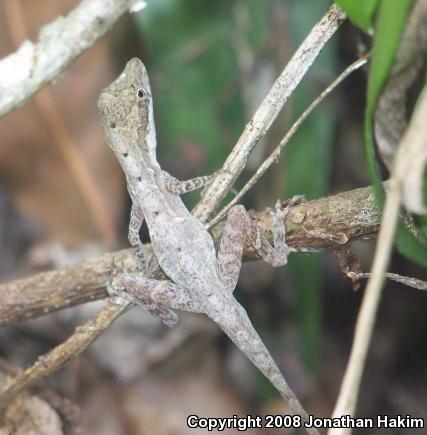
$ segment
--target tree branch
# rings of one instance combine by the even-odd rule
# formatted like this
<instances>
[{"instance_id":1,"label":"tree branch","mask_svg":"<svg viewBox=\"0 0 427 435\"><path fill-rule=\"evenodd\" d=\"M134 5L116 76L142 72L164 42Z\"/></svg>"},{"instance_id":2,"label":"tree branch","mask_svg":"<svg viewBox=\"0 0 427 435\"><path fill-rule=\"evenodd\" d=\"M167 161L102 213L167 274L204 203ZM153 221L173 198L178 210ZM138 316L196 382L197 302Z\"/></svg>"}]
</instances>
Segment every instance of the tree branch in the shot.
<instances>
[{"instance_id":1,"label":"tree branch","mask_svg":"<svg viewBox=\"0 0 427 435\"><path fill-rule=\"evenodd\" d=\"M61 309L98 299L105 299L108 295L104 287L106 282L111 276L114 262L121 268L131 269L136 263L136 257L131 249L105 254L100 257L68 267L37 274L30 277L0 285L0 325L5 325L46 314ZM341 246L354 239L374 237L378 229L381 215L375 206L371 188L367 187L299 204L292 209L286 218L287 241L290 246L300 250L308 250ZM271 221L268 211L264 211L256 214L260 226L270 237ZM216 244L220 241L224 224L219 222L211 231ZM257 258L254 250L250 247L245 247L244 256L246 260L253 260Z\"/></svg>"},{"instance_id":2,"label":"tree branch","mask_svg":"<svg viewBox=\"0 0 427 435\"><path fill-rule=\"evenodd\" d=\"M135 0L84 0L65 17L60 17L42 28L39 34L39 41L35 44L28 40L24 41L18 50L0 61L0 116L21 106L41 88L58 77L74 59L87 49L99 38L106 33L125 12L136 3Z\"/></svg>"}]
</instances>

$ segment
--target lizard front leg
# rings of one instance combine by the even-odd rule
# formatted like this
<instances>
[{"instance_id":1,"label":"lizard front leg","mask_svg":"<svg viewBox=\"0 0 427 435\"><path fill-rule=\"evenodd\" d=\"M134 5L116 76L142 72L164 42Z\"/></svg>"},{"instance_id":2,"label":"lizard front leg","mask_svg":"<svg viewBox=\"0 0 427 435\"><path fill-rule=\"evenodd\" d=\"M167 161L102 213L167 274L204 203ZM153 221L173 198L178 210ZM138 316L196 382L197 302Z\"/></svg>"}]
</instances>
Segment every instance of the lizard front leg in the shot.
<instances>
[{"instance_id":1,"label":"lizard front leg","mask_svg":"<svg viewBox=\"0 0 427 435\"><path fill-rule=\"evenodd\" d=\"M135 249L138 259L136 270L140 270L145 271L146 265L146 261L144 249L142 241L141 241L139 232L144 221L144 216L141 208L139 204L132 200L132 205L129 224L128 233L128 239L131 246Z\"/></svg>"},{"instance_id":2,"label":"lizard front leg","mask_svg":"<svg viewBox=\"0 0 427 435\"><path fill-rule=\"evenodd\" d=\"M138 258L137 263L136 270L139 271L147 272L147 262L142 241L141 241L139 232L144 220L144 216L141 208L137 202L133 201L131 210L129 227L128 232L128 239L131 245L135 250ZM165 324L170 327L175 326L178 322L178 317L175 313L154 300L146 298L144 306L152 315L160 319ZM109 292L113 293L121 287L120 280L116 282L113 280L108 287ZM124 298L126 299L131 300L131 298ZM142 305L140 301L138 305ZM132 302L136 302L133 299Z\"/></svg>"},{"instance_id":3,"label":"lizard front leg","mask_svg":"<svg viewBox=\"0 0 427 435\"><path fill-rule=\"evenodd\" d=\"M216 175L216 173L206 176L202 176L191 179L185 181L181 181L171 175L167 171L162 171L163 176L165 181L165 185L168 191L177 195L181 195L208 185L211 183Z\"/></svg>"},{"instance_id":4,"label":"lizard front leg","mask_svg":"<svg viewBox=\"0 0 427 435\"><path fill-rule=\"evenodd\" d=\"M247 212L242 204L234 207L229 211L218 254L218 274L224 285L229 292L233 292L237 282L241 268L243 248L245 241L250 243L254 246L261 258L275 267L277 267L287 264L288 255L295 250L288 246L285 239L286 233L284 220L289 210L299 197L294 197L284 209L279 199L276 203L276 210L272 214L272 222L273 244L272 246L254 220Z\"/></svg>"},{"instance_id":5,"label":"lizard front leg","mask_svg":"<svg viewBox=\"0 0 427 435\"><path fill-rule=\"evenodd\" d=\"M178 321L177 314L167 308L193 312L203 312L202 307L195 302L190 296L189 292L185 288L166 280L158 280L147 278L138 273L121 273L111 281L108 287L108 291L111 296L119 296L127 300L145 308L158 317L169 327L175 326Z\"/></svg>"}]
</instances>

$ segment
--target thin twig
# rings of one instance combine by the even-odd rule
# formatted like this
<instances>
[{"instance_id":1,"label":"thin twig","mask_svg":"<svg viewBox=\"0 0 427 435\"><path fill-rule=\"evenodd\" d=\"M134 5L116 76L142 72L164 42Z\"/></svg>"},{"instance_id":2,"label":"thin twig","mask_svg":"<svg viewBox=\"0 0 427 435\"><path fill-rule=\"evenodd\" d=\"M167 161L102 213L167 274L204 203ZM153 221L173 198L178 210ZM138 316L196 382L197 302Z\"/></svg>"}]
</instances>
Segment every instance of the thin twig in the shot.
<instances>
[{"instance_id":1,"label":"thin twig","mask_svg":"<svg viewBox=\"0 0 427 435\"><path fill-rule=\"evenodd\" d=\"M277 162L280 157L283 150L286 145L294 135L305 120L324 99L344 80L352 73L367 63L367 58L363 58L358 60L345 69L308 107L292 126L271 154L260 166L256 172L233 199L207 224L209 228L219 222L228 212L233 206L239 202L243 195L247 193L265 173L272 164Z\"/></svg>"},{"instance_id":2,"label":"thin twig","mask_svg":"<svg viewBox=\"0 0 427 435\"><path fill-rule=\"evenodd\" d=\"M238 177L245 167L250 154L255 146L265 135L288 99L317 57L321 50L339 27L346 16L337 5L332 5L320 21L316 24L296 51L259 106L253 117L246 127L224 164L221 172L222 176L215 179L208 187L202 202L197 205L194 211L194 215L203 221L207 221L211 216L212 210L216 209L226 194L231 188ZM205 201L209 201L213 206L210 211L205 208Z\"/></svg>"},{"instance_id":3,"label":"thin twig","mask_svg":"<svg viewBox=\"0 0 427 435\"><path fill-rule=\"evenodd\" d=\"M393 242L395 232L398 221L403 187L407 174L411 171L417 158L417 154L412 151L420 148L420 146L427 147L427 131L425 127L425 121L427 114L427 93L425 90L421 95L421 100L415 109L408 128L401 141L395 157L390 183L390 188L387 196L372 269L372 274L369 280L357 320L353 345L336 406L332 416L338 418L344 415L354 416L362 374L371 339L376 315L381 295L382 288ZM350 433L349 429L332 429L328 432L334 435L338 434L342 435Z\"/></svg>"},{"instance_id":4,"label":"thin twig","mask_svg":"<svg viewBox=\"0 0 427 435\"><path fill-rule=\"evenodd\" d=\"M372 334L386 271L389 261L395 231L399 216L401 190L398 184L392 180L390 184L390 190L387 196L382 220L371 274L357 319L354 340L348 364L340 390L339 396L333 414L332 418L339 418L344 415L354 416L361 379ZM330 429L329 434L338 435L350 434L351 430L347 428Z\"/></svg>"},{"instance_id":5,"label":"thin twig","mask_svg":"<svg viewBox=\"0 0 427 435\"><path fill-rule=\"evenodd\" d=\"M391 280L419 290L427 290L427 281L421 280L416 278L404 276L398 274L392 273L385 273L385 277ZM371 277L372 273L358 273L350 272L346 275L355 282L362 279L367 279Z\"/></svg>"},{"instance_id":6,"label":"thin twig","mask_svg":"<svg viewBox=\"0 0 427 435\"><path fill-rule=\"evenodd\" d=\"M110 301L100 311L98 315L84 325L77 328L73 334L68 339L48 353L38 358L36 362L26 370L15 377L8 380L1 388L0 413L0 417L3 417L6 408L11 401L20 393L24 390L34 385L49 374L58 369L69 360L78 356L97 338L127 309L127 305L119 305Z\"/></svg>"},{"instance_id":7,"label":"thin twig","mask_svg":"<svg viewBox=\"0 0 427 435\"><path fill-rule=\"evenodd\" d=\"M34 44L27 40L23 43L18 50L0 61L0 116L21 106L42 87L56 79L67 67L77 57L91 46L94 42L108 31L114 24L131 6L135 4L135 0L84 0L66 16L58 18L42 28L39 34L39 41Z\"/></svg>"}]
</instances>

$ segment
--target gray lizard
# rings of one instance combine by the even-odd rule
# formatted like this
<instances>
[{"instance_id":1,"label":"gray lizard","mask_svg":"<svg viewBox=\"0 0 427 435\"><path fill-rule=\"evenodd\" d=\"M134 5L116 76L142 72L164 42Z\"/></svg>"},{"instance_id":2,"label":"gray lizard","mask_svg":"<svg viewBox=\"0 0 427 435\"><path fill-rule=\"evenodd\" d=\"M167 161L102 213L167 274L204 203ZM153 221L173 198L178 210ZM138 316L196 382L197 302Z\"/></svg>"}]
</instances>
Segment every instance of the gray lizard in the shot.
<instances>
[{"instance_id":1,"label":"gray lizard","mask_svg":"<svg viewBox=\"0 0 427 435\"><path fill-rule=\"evenodd\" d=\"M174 309L207 314L222 329L239 348L270 381L283 397L292 413L301 417L301 424L307 420L308 416L284 378L250 321L245 311L232 295L239 276L244 240L250 240L262 258L276 266L286 264L288 255L291 250L285 243L285 229L283 220L288 210L277 203L275 213L272 213L273 225L274 247L270 245L254 221L246 212L243 206L237 206L230 210L217 257L212 239L205 226L188 211L179 195L211 182L211 177L200 177L184 182L179 181L161 169L156 157L156 137L151 90L146 70L140 59L131 59L120 76L110 85L103 90L98 102L98 110L101 115L107 141L120 163L126 176L127 186L132 202L132 209L129 230L129 240L143 262L144 258L139 232L145 217L149 230L153 251L162 269L170 281L151 279L139 271L121 273L112 279L109 288L112 295L123 297L145 307L162 319L168 326L173 326L177 319ZM305 428L309 434L319 434L315 429Z\"/></svg>"}]
</instances>

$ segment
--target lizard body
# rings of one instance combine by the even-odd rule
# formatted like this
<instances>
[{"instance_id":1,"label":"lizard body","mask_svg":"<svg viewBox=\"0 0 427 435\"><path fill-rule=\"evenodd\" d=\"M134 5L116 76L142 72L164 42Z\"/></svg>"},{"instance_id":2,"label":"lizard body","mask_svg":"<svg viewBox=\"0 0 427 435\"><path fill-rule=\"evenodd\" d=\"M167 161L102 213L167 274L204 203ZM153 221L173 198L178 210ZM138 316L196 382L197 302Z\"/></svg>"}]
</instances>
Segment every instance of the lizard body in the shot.
<instances>
[{"instance_id":1,"label":"lizard body","mask_svg":"<svg viewBox=\"0 0 427 435\"><path fill-rule=\"evenodd\" d=\"M275 265L285 264L289 250L284 241L284 229L283 218L286 212L278 204L273 219L276 228L275 243L280 247L274 251L249 217L242 206L237 206L230 211L217 259L212 238L203 223L191 215L178 195L208 183L212 177L201 177L185 182L180 182L161 169L156 157L156 138L151 91L147 73L141 61L132 58L118 78L102 92L98 104L108 142L126 174L127 187L133 203L129 232L129 240L142 258L142 244L139 238L139 230L145 217L149 230L153 251L162 269L171 281L160 281L148 278L137 272L120 274L111 281L110 291L144 306L170 326L177 322L176 315L169 309L176 309L207 314L247 356L270 381L286 401L292 413L300 415L304 422L308 419L307 414L286 382L279 369L252 325L244 309L234 298L233 293L240 270L244 232L249 232L262 256ZM315 429L306 429L309 433L318 434Z\"/></svg>"}]
</instances>

